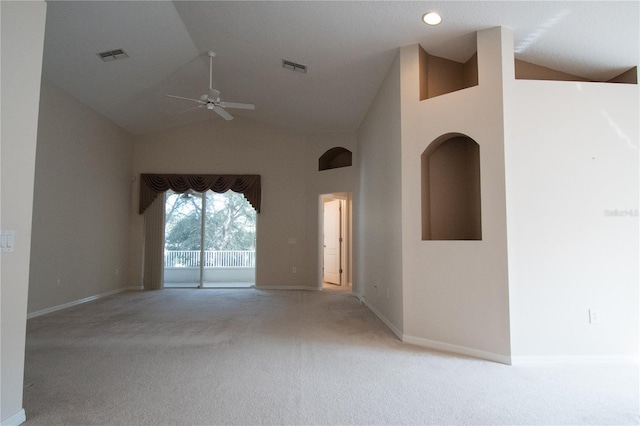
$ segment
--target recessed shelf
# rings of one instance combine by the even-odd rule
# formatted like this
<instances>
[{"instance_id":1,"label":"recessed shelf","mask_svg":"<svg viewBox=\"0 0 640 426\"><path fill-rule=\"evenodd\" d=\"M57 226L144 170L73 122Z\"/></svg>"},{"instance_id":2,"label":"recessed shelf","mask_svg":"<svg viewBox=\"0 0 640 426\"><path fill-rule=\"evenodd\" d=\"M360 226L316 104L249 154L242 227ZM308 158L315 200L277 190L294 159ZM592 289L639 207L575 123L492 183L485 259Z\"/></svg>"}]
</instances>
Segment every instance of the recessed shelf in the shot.
<instances>
[{"instance_id":1,"label":"recessed shelf","mask_svg":"<svg viewBox=\"0 0 640 426\"><path fill-rule=\"evenodd\" d=\"M422 211L422 240L482 240L481 203L480 164L479 145L470 137L459 134L447 134L436 139L426 148L421 157Z\"/></svg>"},{"instance_id":2,"label":"recessed shelf","mask_svg":"<svg viewBox=\"0 0 640 426\"><path fill-rule=\"evenodd\" d=\"M464 63L457 62L429 54L420 47L419 52L420 99L424 100L478 85L478 72L477 53L473 55Z\"/></svg>"},{"instance_id":3,"label":"recessed shelf","mask_svg":"<svg viewBox=\"0 0 640 426\"><path fill-rule=\"evenodd\" d=\"M342 147L335 147L326 151L319 159L319 171L351 166L352 164L352 152Z\"/></svg>"}]
</instances>

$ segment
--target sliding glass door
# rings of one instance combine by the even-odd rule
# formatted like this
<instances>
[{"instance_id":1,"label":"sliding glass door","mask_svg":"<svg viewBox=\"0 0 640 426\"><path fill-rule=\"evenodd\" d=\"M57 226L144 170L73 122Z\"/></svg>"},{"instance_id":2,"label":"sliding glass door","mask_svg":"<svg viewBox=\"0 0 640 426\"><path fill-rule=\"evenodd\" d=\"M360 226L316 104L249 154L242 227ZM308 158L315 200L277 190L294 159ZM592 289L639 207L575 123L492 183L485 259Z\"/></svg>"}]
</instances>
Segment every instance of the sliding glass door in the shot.
<instances>
[{"instance_id":1,"label":"sliding glass door","mask_svg":"<svg viewBox=\"0 0 640 426\"><path fill-rule=\"evenodd\" d=\"M204 197L205 211L203 234L203 245L204 249L202 287L246 287L254 285L255 279L256 212L243 195L232 191L228 191L222 194L208 191Z\"/></svg>"},{"instance_id":2,"label":"sliding glass door","mask_svg":"<svg viewBox=\"0 0 640 426\"><path fill-rule=\"evenodd\" d=\"M256 212L242 195L231 191L221 194L210 191L205 193L189 192L181 194L167 191L165 201L165 242L164 287L249 287L255 283L255 258Z\"/></svg>"}]
</instances>

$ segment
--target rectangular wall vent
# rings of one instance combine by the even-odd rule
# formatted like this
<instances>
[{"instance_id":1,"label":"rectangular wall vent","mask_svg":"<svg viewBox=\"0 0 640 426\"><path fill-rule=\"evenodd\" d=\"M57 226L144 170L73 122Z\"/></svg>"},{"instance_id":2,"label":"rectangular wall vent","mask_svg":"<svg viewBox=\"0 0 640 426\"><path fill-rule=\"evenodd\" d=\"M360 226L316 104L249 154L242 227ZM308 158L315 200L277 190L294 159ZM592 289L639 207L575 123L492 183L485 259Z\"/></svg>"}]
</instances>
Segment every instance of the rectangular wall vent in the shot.
<instances>
[{"instance_id":1,"label":"rectangular wall vent","mask_svg":"<svg viewBox=\"0 0 640 426\"><path fill-rule=\"evenodd\" d=\"M117 50L113 50L97 53L98 56L105 62L113 61L119 59L123 59L129 57L127 53L124 50L120 49L115 49Z\"/></svg>"},{"instance_id":2,"label":"rectangular wall vent","mask_svg":"<svg viewBox=\"0 0 640 426\"><path fill-rule=\"evenodd\" d=\"M307 71L307 66L282 59L283 68L298 72L306 73Z\"/></svg>"}]
</instances>

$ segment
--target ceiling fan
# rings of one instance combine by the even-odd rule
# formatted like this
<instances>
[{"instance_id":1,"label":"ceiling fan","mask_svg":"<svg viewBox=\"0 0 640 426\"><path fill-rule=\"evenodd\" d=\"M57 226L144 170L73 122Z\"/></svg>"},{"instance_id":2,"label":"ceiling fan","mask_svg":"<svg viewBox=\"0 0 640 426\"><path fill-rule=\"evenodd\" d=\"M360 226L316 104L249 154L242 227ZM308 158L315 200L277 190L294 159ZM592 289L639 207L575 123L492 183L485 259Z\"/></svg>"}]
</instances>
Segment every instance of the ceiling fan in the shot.
<instances>
[{"instance_id":1,"label":"ceiling fan","mask_svg":"<svg viewBox=\"0 0 640 426\"><path fill-rule=\"evenodd\" d=\"M215 56L214 52L208 51L209 61L209 88L208 93L202 95L199 99L195 99L171 95L165 95L166 97L194 102L200 104L181 112L186 112L195 109L207 107L206 108L215 112L227 121L231 120L235 118L224 109L229 108L253 110L255 109L255 105L251 104L221 101L220 95L220 91L212 88L212 61Z\"/></svg>"}]
</instances>

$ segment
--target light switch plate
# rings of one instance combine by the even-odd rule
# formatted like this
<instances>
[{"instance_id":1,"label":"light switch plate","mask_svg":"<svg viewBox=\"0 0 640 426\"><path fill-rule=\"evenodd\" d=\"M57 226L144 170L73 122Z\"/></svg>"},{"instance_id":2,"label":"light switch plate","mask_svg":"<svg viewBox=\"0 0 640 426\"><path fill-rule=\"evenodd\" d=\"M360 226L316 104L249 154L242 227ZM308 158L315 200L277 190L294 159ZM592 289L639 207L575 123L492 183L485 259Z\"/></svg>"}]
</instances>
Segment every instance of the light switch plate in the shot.
<instances>
[{"instance_id":1,"label":"light switch plate","mask_svg":"<svg viewBox=\"0 0 640 426\"><path fill-rule=\"evenodd\" d=\"M13 252L15 247L15 231L11 230L0 230L0 252Z\"/></svg>"}]
</instances>

